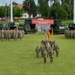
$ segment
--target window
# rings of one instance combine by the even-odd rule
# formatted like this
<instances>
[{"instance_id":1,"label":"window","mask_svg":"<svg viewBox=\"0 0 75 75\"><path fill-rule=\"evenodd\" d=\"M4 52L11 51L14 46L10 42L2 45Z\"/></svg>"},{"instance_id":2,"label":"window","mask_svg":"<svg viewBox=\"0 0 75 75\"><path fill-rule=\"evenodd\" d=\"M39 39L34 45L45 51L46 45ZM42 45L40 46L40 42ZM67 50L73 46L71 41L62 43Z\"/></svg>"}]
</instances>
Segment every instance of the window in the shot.
<instances>
[{"instance_id":1,"label":"window","mask_svg":"<svg viewBox=\"0 0 75 75\"><path fill-rule=\"evenodd\" d=\"M25 16L26 18L26 15Z\"/></svg>"}]
</instances>

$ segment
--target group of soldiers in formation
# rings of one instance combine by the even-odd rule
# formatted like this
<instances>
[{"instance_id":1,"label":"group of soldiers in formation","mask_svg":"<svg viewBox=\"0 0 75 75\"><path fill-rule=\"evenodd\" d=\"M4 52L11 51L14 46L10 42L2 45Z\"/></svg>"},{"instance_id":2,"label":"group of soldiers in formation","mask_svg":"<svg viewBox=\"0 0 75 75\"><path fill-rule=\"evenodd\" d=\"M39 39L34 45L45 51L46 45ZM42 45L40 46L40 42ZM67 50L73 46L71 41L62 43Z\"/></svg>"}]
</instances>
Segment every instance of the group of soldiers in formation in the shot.
<instances>
[{"instance_id":1,"label":"group of soldiers in formation","mask_svg":"<svg viewBox=\"0 0 75 75\"><path fill-rule=\"evenodd\" d=\"M41 43L41 47L39 47L37 46L35 50L36 54L36 57L39 57L39 53L41 52L41 56L43 57L44 61L45 64L46 62L47 57L50 57L50 61L52 64L54 56L55 53L57 58L59 55L59 47L57 43L56 43L54 39L54 41L50 40L52 41L46 40L47 41L42 40Z\"/></svg>"},{"instance_id":2,"label":"group of soldiers in formation","mask_svg":"<svg viewBox=\"0 0 75 75\"><path fill-rule=\"evenodd\" d=\"M10 42L10 39L16 40L19 39L21 40L24 36L24 30L18 30L18 28L13 29L15 30L8 30L10 29L6 30L0 30L0 40L4 41L2 40L6 39L4 40L9 40Z\"/></svg>"},{"instance_id":3,"label":"group of soldiers in formation","mask_svg":"<svg viewBox=\"0 0 75 75\"><path fill-rule=\"evenodd\" d=\"M53 41L53 30L52 28L52 32L51 34L49 29L48 32L45 30L44 29L45 40L42 40L41 43L41 47L39 47L37 46L35 50L36 54L36 57L39 57L39 53L41 52L41 56L43 57L44 61L45 64L46 62L47 57L51 58L50 59L51 64L53 61L54 55L55 53L57 58L59 55L59 50L60 50L58 45L54 39Z\"/></svg>"},{"instance_id":4,"label":"group of soldiers in formation","mask_svg":"<svg viewBox=\"0 0 75 75\"><path fill-rule=\"evenodd\" d=\"M66 38L70 38L75 39L75 30L65 30L65 36Z\"/></svg>"}]
</instances>

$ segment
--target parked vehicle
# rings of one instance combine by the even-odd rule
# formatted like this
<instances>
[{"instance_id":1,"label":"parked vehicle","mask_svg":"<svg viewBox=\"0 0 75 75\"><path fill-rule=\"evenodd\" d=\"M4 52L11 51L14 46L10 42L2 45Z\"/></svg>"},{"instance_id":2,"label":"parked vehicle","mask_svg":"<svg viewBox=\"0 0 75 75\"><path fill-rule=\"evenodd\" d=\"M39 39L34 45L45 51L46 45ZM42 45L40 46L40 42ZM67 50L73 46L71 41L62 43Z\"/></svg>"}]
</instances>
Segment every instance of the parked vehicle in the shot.
<instances>
[{"instance_id":1,"label":"parked vehicle","mask_svg":"<svg viewBox=\"0 0 75 75\"><path fill-rule=\"evenodd\" d=\"M54 21L54 25L52 25L50 26L54 28L53 29L54 33L59 34L63 34L65 30L67 27L66 25L61 24L61 20L59 19L55 19Z\"/></svg>"},{"instance_id":2,"label":"parked vehicle","mask_svg":"<svg viewBox=\"0 0 75 75\"><path fill-rule=\"evenodd\" d=\"M70 23L68 26L69 30L75 30L75 24L74 23Z\"/></svg>"},{"instance_id":3,"label":"parked vehicle","mask_svg":"<svg viewBox=\"0 0 75 75\"><path fill-rule=\"evenodd\" d=\"M24 29L25 33L36 33L37 31L35 27L37 25L33 24L32 23L32 19L28 18L29 19L25 19L24 25Z\"/></svg>"}]
</instances>

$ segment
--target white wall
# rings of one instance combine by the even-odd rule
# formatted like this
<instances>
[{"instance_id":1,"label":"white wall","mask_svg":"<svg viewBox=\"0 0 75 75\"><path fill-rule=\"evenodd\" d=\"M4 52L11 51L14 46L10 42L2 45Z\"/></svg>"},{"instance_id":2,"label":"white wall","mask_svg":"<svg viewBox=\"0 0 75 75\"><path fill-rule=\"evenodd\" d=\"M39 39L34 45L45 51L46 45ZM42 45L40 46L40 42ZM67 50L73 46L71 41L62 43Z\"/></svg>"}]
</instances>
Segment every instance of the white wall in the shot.
<instances>
[{"instance_id":1,"label":"white wall","mask_svg":"<svg viewBox=\"0 0 75 75\"><path fill-rule=\"evenodd\" d=\"M23 13L21 18L29 18L29 16L27 12L25 13ZM33 15L31 15L31 18L33 18Z\"/></svg>"}]
</instances>

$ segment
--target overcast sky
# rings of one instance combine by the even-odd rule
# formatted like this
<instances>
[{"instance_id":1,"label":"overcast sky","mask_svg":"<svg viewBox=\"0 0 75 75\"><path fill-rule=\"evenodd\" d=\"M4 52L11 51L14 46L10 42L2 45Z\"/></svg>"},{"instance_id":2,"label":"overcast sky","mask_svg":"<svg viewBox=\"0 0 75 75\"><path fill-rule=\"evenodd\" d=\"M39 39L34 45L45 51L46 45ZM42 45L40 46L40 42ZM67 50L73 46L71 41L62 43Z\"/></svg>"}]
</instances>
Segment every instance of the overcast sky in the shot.
<instances>
[{"instance_id":1,"label":"overcast sky","mask_svg":"<svg viewBox=\"0 0 75 75\"><path fill-rule=\"evenodd\" d=\"M0 6L3 5L7 4L5 3L9 4L10 2L10 0L0 0ZM22 4L24 0L11 0L17 3ZM37 0L34 1L36 2Z\"/></svg>"}]
</instances>

